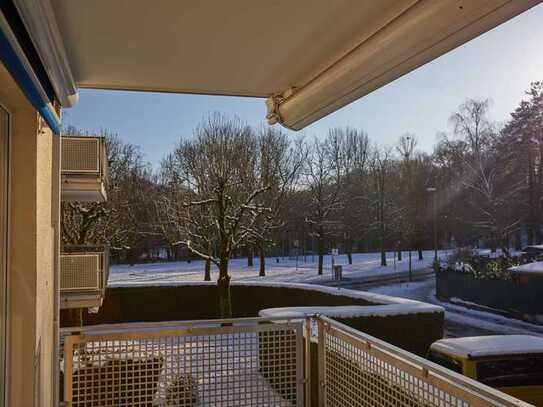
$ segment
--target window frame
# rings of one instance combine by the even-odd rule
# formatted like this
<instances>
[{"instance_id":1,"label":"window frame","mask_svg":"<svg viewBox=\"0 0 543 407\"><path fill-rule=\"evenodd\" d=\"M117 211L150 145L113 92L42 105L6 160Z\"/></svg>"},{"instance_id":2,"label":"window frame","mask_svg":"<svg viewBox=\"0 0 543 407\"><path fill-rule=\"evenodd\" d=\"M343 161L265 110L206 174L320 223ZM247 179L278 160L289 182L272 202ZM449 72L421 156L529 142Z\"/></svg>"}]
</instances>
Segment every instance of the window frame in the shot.
<instances>
[{"instance_id":1,"label":"window frame","mask_svg":"<svg viewBox=\"0 0 543 407\"><path fill-rule=\"evenodd\" d=\"M2 146L4 151L0 158L0 273L0 315L3 314L3 318L0 317L0 406L6 406L9 394L9 375L7 374L9 365L9 331L10 315L9 302L10 298L9 293L9 257L10 249L9 240L11 176L11 150L12 114L5 104L0 99L0 114L5 114L6 120L6 124L0 128L0 146Z\"/></svg>"},{"instance_id":2,"label":"window frame","mask_svg":"<svg viewBox=\"0 0 543 407\"><path fill-rule=\"evenodd\" d=\"M428 359L434 363L438 365L460 374L464 374L464 365L462 361L448 355L444 353L430 349L428 355ZM445 364L440 362L448 362Z\"/></svg>"}]
</instances>

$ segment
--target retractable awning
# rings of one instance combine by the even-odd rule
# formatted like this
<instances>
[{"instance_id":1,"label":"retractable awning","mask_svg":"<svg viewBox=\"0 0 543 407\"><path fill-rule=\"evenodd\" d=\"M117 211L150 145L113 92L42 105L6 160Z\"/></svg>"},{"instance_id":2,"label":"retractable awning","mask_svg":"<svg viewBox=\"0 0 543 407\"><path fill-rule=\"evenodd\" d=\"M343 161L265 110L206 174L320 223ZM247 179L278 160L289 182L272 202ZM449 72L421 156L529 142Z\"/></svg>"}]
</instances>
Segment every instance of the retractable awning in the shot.
<instances>
[{"instance_id":1,"label":"retractable awning","mask_svg":"<svg viewBox=\"0 0 543 407\"><path fill-rule=\"evenodd\" d=\"M273 0L266 1L242 0L217 1L141 0L13 0L29 28L45 16L50 32L61 34L57 39L39 35L33 37L36 47L45 58L56 57L56 67L68 67L77 87L89 88L267 97L268 121L298 130L477 36L541 2L537 0ZM52 44L59 51L48 54L45 50ZM36 3L49 3L51 7L32 7ZM68 78L57 74L57 82Z\"/></svg>"},{"instance_id":2,"label":"retractable awning","mask_svg":"<svg viewBox=\"0 0 543 407\"><path fill-rule=\"evenodd\" d=\"M44 67L31 39L13 3L8 0L0 0L0 62L16 82L27 99L41 115L55 134L60 134L61 126L59 111L55 106L56 96L47 71Z\"/></svg>"}]
</instances>

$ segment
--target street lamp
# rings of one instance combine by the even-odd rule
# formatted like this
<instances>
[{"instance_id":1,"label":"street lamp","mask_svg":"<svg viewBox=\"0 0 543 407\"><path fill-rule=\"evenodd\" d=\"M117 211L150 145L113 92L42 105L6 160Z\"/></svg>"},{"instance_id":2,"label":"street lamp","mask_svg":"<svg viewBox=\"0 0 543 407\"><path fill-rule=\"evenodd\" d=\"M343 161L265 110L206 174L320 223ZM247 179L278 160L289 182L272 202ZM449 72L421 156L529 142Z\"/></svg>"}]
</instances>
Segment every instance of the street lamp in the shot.
<instances>
[{"instance_id":1,"label":"street lamp","mask_svg":"<svg viewBox=\"0 0 543 407\"><path fill-rule=\"evenodd\" d=\"M436 202L437 194L437 189L434 187L428 187L427 186L426 191L432 193L433 197L433 217L434 239L434 262L436 265L438 260L437 249L438 244L437 227L437 206Z\"/></svg>"}]
</instances>

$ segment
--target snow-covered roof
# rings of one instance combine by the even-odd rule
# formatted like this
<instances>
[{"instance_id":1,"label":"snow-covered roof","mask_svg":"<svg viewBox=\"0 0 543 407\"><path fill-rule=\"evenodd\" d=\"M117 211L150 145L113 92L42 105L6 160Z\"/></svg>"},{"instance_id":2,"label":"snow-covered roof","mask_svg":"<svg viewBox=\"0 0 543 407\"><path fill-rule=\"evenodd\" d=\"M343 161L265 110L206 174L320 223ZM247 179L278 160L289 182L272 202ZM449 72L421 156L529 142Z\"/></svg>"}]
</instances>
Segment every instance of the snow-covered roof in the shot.
<instances>
[{"instance_id":1,"label":"snow-covered roof","mask_svg":"<svg viewBox=\"0 0 543 407\"><path fill-rule=\"evenodd\" d=\"M470 358L476 358L498 356L543 353L543 338L529 335L494 335L490 336L482 336L444 339L434 342L431 346L431 350L446 354L453 357Z\"/></svg>"},{"instance_id":2,"label":"snow-covered roof","mask_svg":"<svg viewBox=\"0 0 543 407\"><path fill-rule=\"evenodd\" d=\"M529 263L522 265L509 268L509 271L516 273L535 273L535 274L539 273L543 274L543 261Z\"/></svg>"}]
</instances>

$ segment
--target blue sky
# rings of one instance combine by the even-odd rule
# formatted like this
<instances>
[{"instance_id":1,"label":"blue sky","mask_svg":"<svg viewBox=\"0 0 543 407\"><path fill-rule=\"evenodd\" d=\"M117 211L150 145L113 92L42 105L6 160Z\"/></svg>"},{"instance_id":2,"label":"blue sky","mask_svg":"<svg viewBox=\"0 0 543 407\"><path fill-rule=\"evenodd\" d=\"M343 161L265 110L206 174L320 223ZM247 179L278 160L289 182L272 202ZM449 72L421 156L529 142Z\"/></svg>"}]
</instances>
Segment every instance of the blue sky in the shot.
<instances>
[{"instance_id":1,"label":"blue sky","mask_svg":"<svg viewBox=\"0 0 543 407\"><path fill-rule=\"evenodd\" d=\"M516 107L533 81L543 80L543 5L539 5L489 32L317 122L302 131L305 136L323 136L330 127L349 126L365 130L373 143L382 146L393 146L402 134L409 132L416 135L421 149L431 151L437 139L436 134L441 131L449 131L448 116L467 98L488 98L492 100L490 119L503 122L507 120L511 111ZM165 154L170 151L181 136L188 137L203 117L210 112L219 111L228 115L237 116L253 125L264 124L265 108L263 99L112 91L81 90L79 103L73 108L64 110L64 123L92 133L105 129L118 134L123 140L139 145L146 159L156 166Z\"/></svg>"}]
</instances>

